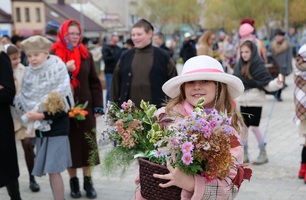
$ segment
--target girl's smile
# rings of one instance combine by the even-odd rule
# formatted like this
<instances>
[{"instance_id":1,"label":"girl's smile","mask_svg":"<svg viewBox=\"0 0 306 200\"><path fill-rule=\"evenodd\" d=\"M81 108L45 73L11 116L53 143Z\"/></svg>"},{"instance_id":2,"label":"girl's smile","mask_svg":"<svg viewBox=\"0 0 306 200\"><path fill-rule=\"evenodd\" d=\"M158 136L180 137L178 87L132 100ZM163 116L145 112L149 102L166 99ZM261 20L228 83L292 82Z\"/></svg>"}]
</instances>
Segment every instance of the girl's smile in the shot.
<instances>
[{"instance_id":1,"label":"girl's smile","mask_svg":"<svg viewBox=\"0 0 306 200\"><path fill-rule=\"evenodd\" d=\"M184 85L186 99L191 105L195 106L199 98L204 98L205 100L203 106L211 108L214 106L214 101L216 93L216 86L215 82L202 80L203 81L194 81L186 82Z\"/></svg>"}]
</instances>

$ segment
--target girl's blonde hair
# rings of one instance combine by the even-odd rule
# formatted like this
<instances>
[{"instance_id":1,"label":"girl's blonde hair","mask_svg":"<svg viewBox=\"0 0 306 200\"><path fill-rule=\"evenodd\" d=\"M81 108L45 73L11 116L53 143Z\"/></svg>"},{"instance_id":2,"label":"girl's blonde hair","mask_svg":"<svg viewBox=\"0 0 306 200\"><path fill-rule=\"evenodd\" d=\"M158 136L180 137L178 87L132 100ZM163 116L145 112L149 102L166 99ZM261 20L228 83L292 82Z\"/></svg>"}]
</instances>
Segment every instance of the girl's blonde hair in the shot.
<instances>
[{"instance_id":1,"label":"girl's blonde hair","mask_svg":"<svg viewBox=\"0 0 306 200\"><path fill-rule=\"evenodd\" d=\"M63 111L66 109L64 102L60 93L56 92L49 92L48 96L44 104L45 111L50 115L54 115L56 112Z\"/></svg>"},{"instance_id":2,"label":"girl's blonde hair","mask_svg":"<svg viewBox=\"0 0 306 200\"><path fill-rule=\"evenodd\" d=\"M205 45L210 46L209 43L210 38L215 34L211 31L209 30L208 30L204 32L201 36L198 41L198 45Z\"/></svg>"},{"instance_id":3,"label":"girl's blonde hair","mask_svg":"<svg viewBox=\"0 0 306 200\"><path fill-rule=\"evenodd\" d=\"M238 133L242 133L242 132L241 128L246 126L245 125L244 121L241 115L238 111L235 104L233 99L231 97L227 89L227 85L224 83L219 82L215 82L216 86L216 90L217 92L215 102L215 108L220 112L227 113L229 117L232 117L231 123L234 128ZM180 95L177 97L170 100L169 101L165 109L167 114L171 115L172 114L172 109L178 104L183 103L186 98L185 93L184 86L184 82L180 87Z\"/></svg>"}]
</instances>

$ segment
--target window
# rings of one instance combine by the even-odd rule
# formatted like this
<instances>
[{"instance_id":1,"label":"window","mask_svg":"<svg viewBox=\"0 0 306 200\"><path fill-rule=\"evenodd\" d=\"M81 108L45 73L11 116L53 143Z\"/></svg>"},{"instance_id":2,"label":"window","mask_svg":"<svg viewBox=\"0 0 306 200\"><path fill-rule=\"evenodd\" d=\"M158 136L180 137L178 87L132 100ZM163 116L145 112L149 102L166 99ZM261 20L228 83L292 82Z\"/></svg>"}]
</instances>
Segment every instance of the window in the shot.
<instances>
[{"instance_id":1,"label":"window","mask_svg":"<svg viewBox=\"0 0 306 200\"><path fill-rule=\"evenodd\" d=\"M16 7L15 12L16 10L16 22L21 22L20 9L19 7Z\"/></svg>"},{"instance_id":2,"label":"window","mask_svg":"<svg viewBox=\"0 0 306 200\"><path fill-rule=\"evenodd\" d=\"M130 25L131 25L135 24L138 20L138 16L136 15L130 15Z\"/></svg>"},{"instance_id":3,"label":"window","mask_svg":"<svg viewBox=\"0 0 306 200\"><path fill-rule=\"evenodd\" d=\"M30 22L30 12L29 8L25 8L25 20L26 22Z\"/></svg>"},{"instance_id":4,"label":"window","mask_svg":"<svg viewBox=\"0 0 306 200\"><path fill-rule=\"evenodd\" d=\"M41 17L40 8L36 8L35 10L36 16L36 22L41 22Z\"/></svg>"}]
</instances>

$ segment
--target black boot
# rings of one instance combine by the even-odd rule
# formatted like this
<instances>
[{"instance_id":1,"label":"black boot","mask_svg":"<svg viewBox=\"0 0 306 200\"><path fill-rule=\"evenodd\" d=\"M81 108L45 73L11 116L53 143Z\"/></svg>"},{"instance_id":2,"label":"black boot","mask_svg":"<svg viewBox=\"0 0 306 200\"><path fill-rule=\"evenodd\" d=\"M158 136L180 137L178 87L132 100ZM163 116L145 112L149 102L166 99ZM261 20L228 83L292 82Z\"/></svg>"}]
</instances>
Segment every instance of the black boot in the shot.
<instances>
[{"instance_id":1,"label":"black boot","mask_svg":"<svg viewBox=\"0 0 306 200\"><path fill-rule=\"evenodd\" d=\"M86 192L86 196L91 199L95 199L97 196L97 194L94 188L93 189L93 185L91 177L87 176L85 176L84 179L84 189Z\"/></svg>"},{"instance_id":2,"label":"black boot","mask_svg":"<svg viewBox=\"0 0 306 200\"><path fill-rule=\"evenodd\" d=\"M80 188L79 185L79 181L77 177L74 177L70 179L70 190L71 188L70 196L73 198L80 198L81 196Z\"/></svg>"},{"instance_id":3,"label":"black boot","mask_svg":"<svg viewBox=\"0 0 306 200\"><path fill-rule=\"evenodd\" d=\"M11 200L22 200L20 194L19 188L19 184L18 179L15 180L6 185L7 190L9 195L11 198Z\"/></svg>"},{"instance_id":4,"label":"black boot","mask_svg":"<svg viewBox=\"0 0 306 200\"><path fill-rule=\"evenodd\" d=\"M30 188L32 192L36 192L40 191L40 188L36 181L34 176L32 174L30 177L30 184L29 188Z\"/></svg>"}]
</instances>

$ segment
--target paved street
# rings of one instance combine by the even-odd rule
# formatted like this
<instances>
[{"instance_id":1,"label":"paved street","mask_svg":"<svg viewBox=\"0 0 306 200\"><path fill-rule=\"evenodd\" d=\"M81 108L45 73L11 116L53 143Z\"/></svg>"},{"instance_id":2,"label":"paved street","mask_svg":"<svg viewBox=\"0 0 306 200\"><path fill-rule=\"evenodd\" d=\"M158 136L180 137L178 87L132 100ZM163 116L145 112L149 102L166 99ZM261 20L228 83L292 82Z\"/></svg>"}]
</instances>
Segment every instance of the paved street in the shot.
<instances>
[{"instance_id":1,"label":"paved street","mask_svg":"<svg viewBox=\"0 0 306 200\"><path fill-rule=\"evenodd\" d=\"M275 102L273 113L266 133L267 150L269 158L269 163L260 166L250 165L253 170L253 175L250 182L244 182L241 187L238 195L237 200L306 200L306 184L301 180L297 178L297 175L300 163L300 158L302 146L304 139L300 138L296 132L297 129L292 122L294 113L293 96L293 77L291 74L287 79L288 87L282 92L283 102ZM100 173L102 169L100 166L96 167L93 174L94 184L98 194L98 199L103 200L129 200L133 199L133 194L135 186L133 181L137 170L137 166L135 163L128 171L126 176L122 178L115 175L109 178L105 177ZM19 180L20 184L20 188L23 200L52 200L52 194L49 184L48 175L37 179L42 191L33 194L29 189L28 173L26 167L22 148L20 142L16 142L19 155L20 176ZM265 132L269 119L270 112L273 104L273 96L268 95L263 111L261 126L261 130ZM259 152L255 138L251 132L249 139L249 147L251 160L255 160ZM65 198L70 200L69 191L69 180L67 172L63 172L63 177L65 185ZM9 199L5 188L0 188L0 199L5 200ZM84 191L82 189L82 199L86 199ZM101 125L96 128L101 131ZM99 117L98 124L101 124L101 120ZM81 171L79 171L79 177L81 177ZM81 186L84 180L80 180Z\"/></svg>"}]
</instances>

